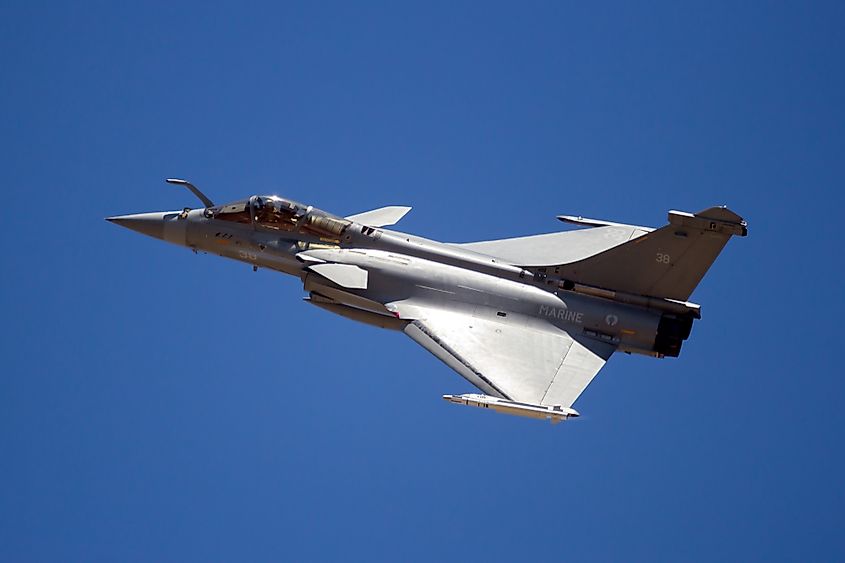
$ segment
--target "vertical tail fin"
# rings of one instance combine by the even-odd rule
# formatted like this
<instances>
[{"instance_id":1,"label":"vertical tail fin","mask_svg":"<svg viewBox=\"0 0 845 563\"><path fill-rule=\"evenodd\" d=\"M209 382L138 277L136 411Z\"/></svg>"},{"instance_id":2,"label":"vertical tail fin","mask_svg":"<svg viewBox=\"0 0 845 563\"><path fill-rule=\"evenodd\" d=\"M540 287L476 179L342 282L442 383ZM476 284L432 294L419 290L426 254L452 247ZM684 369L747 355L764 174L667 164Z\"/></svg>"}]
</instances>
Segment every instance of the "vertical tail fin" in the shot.
<instances>
[{"instance_id":1,"label":"vertical tail fin","mask_svg":"<svg viewBox=\"0 0 845 563\"><path fill-rule=\"evenodd\" d=\"M746 222L738 215L725 207L713 207L693 214L671 210L668 216L669 224L639 237L584 259L554 267L554 276L583 284L641 295L686 301L713 263L731 236L747 236Z\"/></svg>"}]
</instances>

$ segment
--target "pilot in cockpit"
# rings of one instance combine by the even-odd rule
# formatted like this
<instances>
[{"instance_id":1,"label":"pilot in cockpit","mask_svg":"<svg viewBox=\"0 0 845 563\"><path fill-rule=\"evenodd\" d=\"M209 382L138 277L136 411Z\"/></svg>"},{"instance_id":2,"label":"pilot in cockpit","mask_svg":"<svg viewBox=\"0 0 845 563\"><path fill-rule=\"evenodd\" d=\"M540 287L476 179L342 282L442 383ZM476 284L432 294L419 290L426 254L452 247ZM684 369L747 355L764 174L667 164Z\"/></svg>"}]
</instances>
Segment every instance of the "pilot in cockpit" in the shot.
<instances>
[{"instance_id":1,"label":"pilot in cockpit","mask_svg":"<svg viewBox=\"0 0 845 563\"><path fill-rule=\"evenodd\" d=\"M289 231L296 231L299 222L305 214L303 209L294 203L280 198L255 196L253 199L253 206L255 213L256 222L261 226L266 228Z\"/></svg>"}]
</instances>

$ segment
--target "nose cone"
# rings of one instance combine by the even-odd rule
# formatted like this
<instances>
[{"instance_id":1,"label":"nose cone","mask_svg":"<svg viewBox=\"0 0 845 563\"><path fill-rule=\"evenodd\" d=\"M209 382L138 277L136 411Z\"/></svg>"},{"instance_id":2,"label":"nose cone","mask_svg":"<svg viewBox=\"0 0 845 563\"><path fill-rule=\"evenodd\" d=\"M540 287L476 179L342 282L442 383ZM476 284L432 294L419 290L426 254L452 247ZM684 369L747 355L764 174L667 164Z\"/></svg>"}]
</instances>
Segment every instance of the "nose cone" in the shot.
<instances>
[{"instance_id":1,"label":"nose cone","mask_svg":"<svg viewBox=\"0 0 845 563\"><path fill-rule=\"evenodd\" d=\"M172 213L160 212L153 212L109 217L105 220L155 238L164 239L164 234L165 216Z\"/></svg>"}]
</instances>

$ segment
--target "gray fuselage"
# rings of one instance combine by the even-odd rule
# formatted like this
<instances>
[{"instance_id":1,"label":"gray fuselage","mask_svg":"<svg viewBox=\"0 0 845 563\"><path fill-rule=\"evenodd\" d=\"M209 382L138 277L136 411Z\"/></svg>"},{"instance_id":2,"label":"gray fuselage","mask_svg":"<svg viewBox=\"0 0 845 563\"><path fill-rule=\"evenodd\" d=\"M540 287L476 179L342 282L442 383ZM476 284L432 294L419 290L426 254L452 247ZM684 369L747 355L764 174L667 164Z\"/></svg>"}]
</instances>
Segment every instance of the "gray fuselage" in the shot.
<instances>
[{"instance_id":1,"label":"gray fuselage","mask_svg":"<svg viewBox=\"0 0 845 563\"><path fill-rule=\"evenodd\" d=\"M399 328L403 319L389 304L400 302L423 303L428 307L457 310L507 323L519 323L527 328L540 323L550 323L565 330L615 344L620 350L660 356L655 350L655 340L663 313L657 310L619 303L615 301L564 290L532 272L459 247L398 232L369 227L349 221L339 237L331 239L314 234L263 229L257 222L243 223L220 220L201 210L158 214L165 224L160 238L201 252L212 253L260 267L300 277L314 304L356 320L389 328ZM369 273L367 286L364 290L344 287L308 269L313 260L358 266Z\"/></svg>"}]
</instances>

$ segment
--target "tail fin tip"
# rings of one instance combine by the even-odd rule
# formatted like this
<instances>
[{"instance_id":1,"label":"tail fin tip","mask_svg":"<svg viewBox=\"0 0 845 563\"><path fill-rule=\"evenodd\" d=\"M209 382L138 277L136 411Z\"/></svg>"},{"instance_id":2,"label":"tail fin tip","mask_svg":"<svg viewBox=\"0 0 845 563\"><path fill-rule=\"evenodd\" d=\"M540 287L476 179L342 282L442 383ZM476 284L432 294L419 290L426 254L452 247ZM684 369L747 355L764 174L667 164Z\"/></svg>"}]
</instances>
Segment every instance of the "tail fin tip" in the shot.
<instances>
[{"instance_id":1,"label":"tail fin tip","mask_svg":"<svg viewBox=\"0 0 845 563\"><path fill-rule=\"evenodd\" d=\"M747 222L739 215L725 206L716 206L694 213L672 210L668 214L668 221L673 225L699 228L704 230L720 232L728 235L747 236Z\"/></svg>"}]
</instances>

